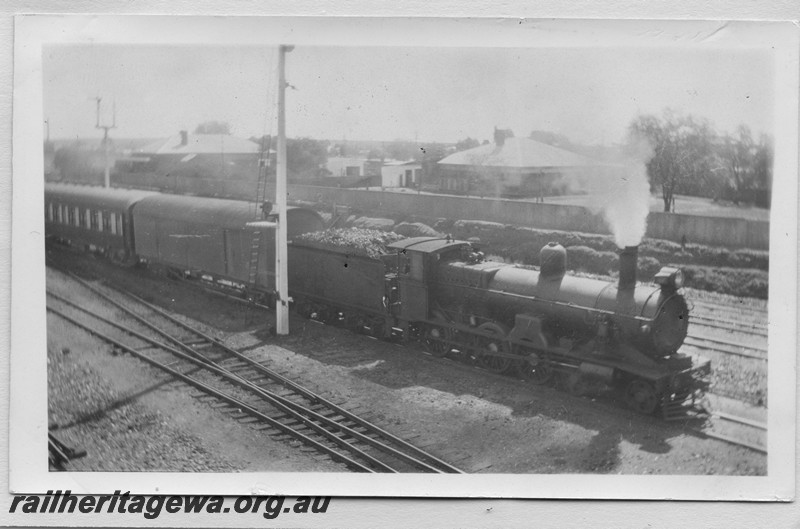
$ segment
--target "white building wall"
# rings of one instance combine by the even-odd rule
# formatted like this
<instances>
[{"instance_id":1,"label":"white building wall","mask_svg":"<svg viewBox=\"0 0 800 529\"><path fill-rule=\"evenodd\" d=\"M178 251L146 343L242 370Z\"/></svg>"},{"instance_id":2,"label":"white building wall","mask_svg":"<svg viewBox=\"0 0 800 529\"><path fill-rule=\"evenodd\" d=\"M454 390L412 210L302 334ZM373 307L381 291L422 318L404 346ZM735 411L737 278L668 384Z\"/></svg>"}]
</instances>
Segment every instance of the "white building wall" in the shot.
<instances>
[{"instance_id":1,"label":"white building wall","mask_svg":"<svg viewBox=\"0 0 800 529\"><path fill-rule=\"evenodd\" d=\"M381 168L382 187L411 187L418 183L421 168L421 164L405 164L403 165L386 165Z\"/></svg>"}]
</instances>

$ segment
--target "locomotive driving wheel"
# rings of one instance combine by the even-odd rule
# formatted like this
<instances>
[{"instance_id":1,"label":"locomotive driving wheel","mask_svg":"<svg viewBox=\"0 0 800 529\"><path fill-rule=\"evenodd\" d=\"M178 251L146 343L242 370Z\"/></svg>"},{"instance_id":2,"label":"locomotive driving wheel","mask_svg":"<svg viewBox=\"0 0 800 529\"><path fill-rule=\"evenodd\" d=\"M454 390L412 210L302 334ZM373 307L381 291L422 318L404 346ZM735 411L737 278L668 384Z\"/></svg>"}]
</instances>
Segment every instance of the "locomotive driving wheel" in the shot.
<instances>
[{"instance_id":1,"label":"locomotive driving wheel","mask_svg":"<svg viewBox=\"0 0 800 529\"><path fill-rule=\"evenodd\" d=\"M489 371L496 373L503 373L509 370L512 364L512 359L507 356L497 356L497 354L508 355L509 351L508 343L506 339L507 332L502 325L492 322L482 323L477 330L485 335L478 336L476 341L478 358L480 366Z\"/></svg>"},{"instance_id":2,"label":"locomotive driving wheel","mask_svg":"<svg viewBox=\"0 0 800 529\"><path fill-rule=\"evenodd\" d=\"M451 345L444 340L447 340L450 334L449 330L445 328L433 326L429 326L425 331L423 343L426 350L433 356L439 358L446 356L451 349Z\"/></svg>"},{"instance_id":3,"label":"locomotive driving wheel","mask_svg":"<svg viewBox=\"0 0 800 529\"><path fill-rule=\"evenodd\" d=\"M532 353L519 361L517 368L521 377L536 385L543 385L550 381L553 375L553 371L546 361L534 353Z\"/></svg>"},{"instance_id":4,"label":"locomotive driving wheel","mask_svg":"<svg viewBox=\"0 0 800 529\"><path fill-rule=\"evenodd\" d=\"M655 390L649 382L641 379L635 379L628 384L625 393L626 404L636 411L643 414L652 414L658 406L659 400Z\"/></svg>"}]
</instances>

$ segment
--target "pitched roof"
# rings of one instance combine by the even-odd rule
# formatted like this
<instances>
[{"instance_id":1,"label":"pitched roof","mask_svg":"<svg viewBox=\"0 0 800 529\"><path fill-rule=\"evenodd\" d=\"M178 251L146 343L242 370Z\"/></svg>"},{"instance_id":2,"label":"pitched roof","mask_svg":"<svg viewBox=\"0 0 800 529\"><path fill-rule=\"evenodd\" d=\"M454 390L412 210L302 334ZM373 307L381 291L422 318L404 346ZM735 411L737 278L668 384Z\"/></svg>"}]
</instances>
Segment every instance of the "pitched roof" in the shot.
<instances>
[{"instance_id":1,"label":"pitched roof","mask_svg":"<svg viewBox=\"0 0 800 529\"><path fill-rule=\"evenodd\" d=\"M386 160L382 163L384 167L404 166L409 165L420 165L421 167L421 162L414 160L405 161L395 160Z\"/></svg>"},{"instance_id":2,"label":"pitched roof","mask_svg":"<svg viewBox=\"0 0 800 529\"><path fill-rule=\"evenodd\" d=\"M260 153L260 144L248 140L229 135L219 134L188 134L186 146L181 144L181 135L177 134L166 139L151 143L141 148L137 152L149 154L256 154Z\"/></svg>"},{"instance_id":3,"label":"pitched roof","mask_svg":"<svg viewBox=\"0 0 800 529\"><path fill-rule=\"evenodd\" d=\"M497 167L516 168L569 167L583 167L596 164L592 160L581 155L526 138L506 138L503 145L499 145L491 143L455 153L440 160L438 164L449 165Z\"/></svg>"}]
</instances>

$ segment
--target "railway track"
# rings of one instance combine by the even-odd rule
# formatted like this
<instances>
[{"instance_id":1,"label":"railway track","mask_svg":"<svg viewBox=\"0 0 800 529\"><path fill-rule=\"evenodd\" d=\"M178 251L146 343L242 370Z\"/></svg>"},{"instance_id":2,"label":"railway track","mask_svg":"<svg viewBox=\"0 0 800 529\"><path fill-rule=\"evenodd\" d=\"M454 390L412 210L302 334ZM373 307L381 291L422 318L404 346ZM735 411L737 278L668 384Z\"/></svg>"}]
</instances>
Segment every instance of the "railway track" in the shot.
<instances>
[{"instance_id":1,"label":"railway track","mask_svg":"<svg viewBox=\"0 0 800 529\"><path fill-rule=\"evenodd\" d=\"M742 333L748 335L752 335L762 337L768 337L768 330L766 324L738 322L732 320L696 314L692 314L690 318L691 325L722 330L730 332Z\"/></svg>"},{"instance_id":2,"label":"railway track","mask_svg":"<svg viewBox=\"0 0 800 529\"><path fill-rule=\"evenodd\" d=\"M113 288L99 288L71 274L72 278L124 315L113 319L76 304L49 290L47 310L197 390L193 396L212 401L212 406L224 407L238 419L251 422L253 426L321 453L357 472L389 472L462 473L459 469L303 387L246 355L228 347L213 337L133 295ZM133 320L133 325L120 323L116 319Z\"/></svg>"},{"instance_id":3,"label":"railway track","mask_svg":"<svg viewBox=\"0 0 800 529\"><path fill-rule=\"evenodd\" d=\"M716 312L723 312L741 314L748 311L753 315L760 315L765 318L769 310L764 308L745 305L744 304L739 307L732 307L698 299L690 299L691 303L696 307L701 307Z\"/></svg>"},{"instance_id":4,"label":"railway track","mask_svg":"<svg viewBox=\"0 0 800 529\"><path fill-rule=\"evenodd\" d=\"M690 301L692 320L710 326L714 326L737 332L766 333L768 320L768 310L744 306L740 307L734 307L722 305L718 305L696 301Z\"/></svg>"},{"instance_id":5,"label":"railway track","mask_svg":"<svg viewBox=\"0 0 800 529\"><path fill-rule=\"evenodd\" d=\"M701 436L714 439L762 453L767 453L767 424L762 421L752 418L739 415L735 412L729 412L721 410L710 410L703 426L694 430Z\"/></svg>"},{"instance_id":6,"label":"railway track","mask_svg":"<svg viewBox=\"0 0 800 529\"><path fill-rule=\"evenodd\" d=\"M767 347L759 344L746 344L700 334L688 334L684 342L685 345L693 347L702 351L709 351L722 354L736 356L764 361L768 361L767 352Z\"/></svg>"}]
</instances>

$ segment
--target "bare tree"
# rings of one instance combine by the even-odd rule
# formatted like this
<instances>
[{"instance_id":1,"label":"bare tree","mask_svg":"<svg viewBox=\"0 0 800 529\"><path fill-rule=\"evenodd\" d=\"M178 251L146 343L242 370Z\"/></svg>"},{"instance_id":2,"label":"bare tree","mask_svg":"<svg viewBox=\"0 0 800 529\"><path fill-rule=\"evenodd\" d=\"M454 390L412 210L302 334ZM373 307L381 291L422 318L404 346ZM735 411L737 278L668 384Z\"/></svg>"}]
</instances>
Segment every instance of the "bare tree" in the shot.
<instances>
[{"instance_id":1,"label":"bare tree","mask_svg":"<svg viewBox=\"0 0 800 529\"><path fill-rule=\"evenodd\" d=\"M208 121L202 123L198 125L194 131L194 134L218 134L231 135L230 124L226 122L216 121Z\"/></svg>"},{"instance_id":2,"label":"bare tree","mask_svg":"<svg viewBox=\"0 0 800 529\"><path fill-rule=\"evenodd\" d=\"M464 139L457 142L454 149L458 152L474 148L480 146L480 142L476 139L470 138L472 137L468 137Z\"/></svg>"},{"instance_id":3,"label":"bare tree","mask_svg":"<svg viewBox=\"0 0 800 529\"><path fill-rule=\"evenodd\" d=\"M674 196L690 183L697 182L707 178L711 171L714 133L706 121L689 116L678 115L667 109L662 118L651 115L638 116L629 127L629 148L639 152L642 141L647 142L652 150L652 156L646 164L652 189L660 188L665 212L674 210Z\"/></svg>"},{"instance_id":4,"label":"bare tree","mask_svg":"<svg viewBox=\"0 0 800 529\"><path fill-rule=\"evenodd\" d=\"M754 184L757 190L761 192L762 199L759 205L768 206L770 202L769 194L772 188L773 165L774 159L774 150L772 138L766 134L762 134L759 139L759 142L756 148L754 164Z\"/></svg>"},{"instance_id":5,"label":"bare tree","mask_svg":"<svg viewBox=\"0 0 800 529\"><path fill-rule=\"evenodd\" d=\"M734 203L738 204L740 200L752 186L754 175L754 169L753 165L756 148L751 135L750 129L744 125L739 125L735 136L726 135L722 140L718 153L721 163L729 179L735 193L733 199Z\"/></svg>"}]
</instances>

